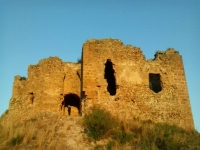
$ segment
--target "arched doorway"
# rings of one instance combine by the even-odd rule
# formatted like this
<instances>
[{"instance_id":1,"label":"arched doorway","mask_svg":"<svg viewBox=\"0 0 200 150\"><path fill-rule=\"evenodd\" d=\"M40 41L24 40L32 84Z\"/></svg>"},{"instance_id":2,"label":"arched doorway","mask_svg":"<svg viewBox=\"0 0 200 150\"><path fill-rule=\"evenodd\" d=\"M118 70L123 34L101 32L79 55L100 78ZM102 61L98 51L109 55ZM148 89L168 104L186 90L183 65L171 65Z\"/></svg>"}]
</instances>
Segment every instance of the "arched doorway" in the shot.
<instances>
[{"instance_id":1,"label":"arched doorway","mask_svg":"<svg viewBox=\"0 0 200 150\"><path fill-rule=\"evenodd\" d=\"M62 102L62 106L63 108L67 107L68 109L68 114L70 117L71 113L71 106L74 106L72 107L77 109L77 114L78 112L77 116L79 114L80 116L81 112L81 108L80 97L77 95L73 93L69 93L69 94L64 95L64 100Z\"/></svg>"}]
</instances>

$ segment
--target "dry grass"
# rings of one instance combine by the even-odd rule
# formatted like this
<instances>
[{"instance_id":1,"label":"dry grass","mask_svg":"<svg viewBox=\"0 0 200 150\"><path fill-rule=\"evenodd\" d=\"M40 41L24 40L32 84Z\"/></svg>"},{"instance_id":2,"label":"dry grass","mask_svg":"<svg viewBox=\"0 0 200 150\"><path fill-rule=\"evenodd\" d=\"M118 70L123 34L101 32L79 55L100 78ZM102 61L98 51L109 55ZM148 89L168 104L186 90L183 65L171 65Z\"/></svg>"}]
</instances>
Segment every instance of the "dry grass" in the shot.
<instances>
[{"instance_id":1,"label":"dry grass","mask_svg":"<svg viewBox=\"0 0 200 150\"><path fill-rule=\"evenodd\" d=\"M66 130L71 130L71 126L69 126L71 125L67 126Z\"/></svg>"},{"instance_id":2,"label":"dry grass","mask_svg":"<svg viewBox=\"0 0 200 150\"><path fill-rule=\"evenodd\" d=\"M66 146L64 142L62 142L58 144L57 149L60 150L66 150Z\"/></svg>"},{"instance_id":3,"label":"dry grass","mask_svg":"<svg viewBox=\"0 0 200 150\"><path fill-rule=\"evenodd\" d=\"M55 115L51 117L47 116L45 122L43 116L36 118L38 119L32 118L29 120L27 120L22 123L15 123L9 120L2 122L1 120L0 125L0 150L10 149L8 150L16 149L20 149L25 147L29 147L30 149L47 150L53 150L61 148L65 149L65 143L59 142L59 144L58 145L59 138L65 137L65 135L59 136L56 137L57 131L59 127L58 125L59 119L60 118L56 115ZM64 123L62 123L63 127Z\"/></svg>"},{"instance_id":4,"label":"dry grass","mask_svg":"<svg viewBox=\"0 0 200 150\"><path fill-rule=\"evenodd\" d=\"M26 136L24 136L23 144L27 144L31 143L35 136L36 132L35 124L34 123L30 123L26 125L25 125L24 129L26 130L24 131Z\"/></svg>"},{"instance_id":5,"label":"dry grass","mask_svg":"<svg viewBox=\"0 0 200 150\"><path fill-rule=\"evenodd\" d=\"M46 132L42 131L38 131L37 136L37 142L36 140L37 144L37 148L41 150L45 150L45 145L46 141L45 143L46 137Z\"/></svg>"},{"instance_id":6,"label":"dry grass","mask_svg":"<svg viewBox=\"0 0 200 150\"><path fill-rule=\"evenodd\" d=\"M59 137L64 138L66 137L66 134L62 132L58 132L60 133L57 133Z\"/></svg>"},{"instance_id":7,"label":"dry grass","mask_svg":"<svg viewBox=\"0 0 200 150\"><path fill-rule=\"evenodd\" d=\"M118 150L119 148L140 150L145 149L149 149L153 150L164 149L168 150L173 149L200 149L200 134L190 130L186 131L182 129L175 126L171 126L166 124L156 124L150 121L142 121L138 119L126 120L119 120L115 118L112 122L102 124L105 129L113 122L113 128L108 128L106 136L102 136L101 140L105 140L103 143L99 143L93 148L97 149ZM25 121L16 123L10 119L3 122L0 118L0 150L6 150L26 149L35 150L33 149L42 150L64 150L77 149L81 146L76 141L74 146L68 143L66 143L67 138L77 132L71 132L75 129L74 126L77 125L85 125L85 121L71 117L65 117L54 114L45 113L36 117L38 119L32 118ZM98 111L95 115L100 118L99 121L101 123L107 120L103 117L108 117L108 114L102 111ZM99 125L96 118L92 119L88 118L91 127L98 127L97 124ZM90 147L93 140L90 134L90 141L83 135L82 140ZM83 132L89 133L90 128L86 128L88 129ZM100 130L96 130L91 133L95 134ZM68 123L67 124L65 118L67 118ZM92 125L95 123L95 126ZM78 137L77 135L74 136Z\"/></svg>"}]
</instances>

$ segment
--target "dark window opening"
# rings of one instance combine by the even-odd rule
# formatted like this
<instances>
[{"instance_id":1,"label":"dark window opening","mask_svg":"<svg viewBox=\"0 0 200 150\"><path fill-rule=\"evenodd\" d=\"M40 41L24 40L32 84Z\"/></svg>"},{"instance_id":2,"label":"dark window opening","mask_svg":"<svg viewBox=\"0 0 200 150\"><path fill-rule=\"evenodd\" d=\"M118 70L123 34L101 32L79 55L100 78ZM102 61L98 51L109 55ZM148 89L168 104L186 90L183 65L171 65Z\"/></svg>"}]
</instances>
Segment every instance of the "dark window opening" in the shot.
<instances>
[{"instance_id":1,"label":"dark window opening","mask_svg":"<svg viewBox=\"0 0 200 150\"><path fill-rule=\"evenodd\" d=\"M68 109L68 115L70 115L71 111L71 106L73 106L77 108L78 110L79 115L81 115L81 109L80 111L81 107L80 102L80 97L78 95L71 93L70 94L66 94L64 97L64 99L61 104L61 110L63 107L67 107Z\"/></svg>"},{"instance_id":2,"label":"dark window opening","mask_svg":"<svg viewBox=\"0 0 200 150\"><path fill-rule=\"evenodd\" d=\"M107 89L110 94L111 95L115 95L116 93L116 80L114 74L115 70L114 72L113 66L113 62L112 64L111 60L107 59L107 61L105 65L105 72L104 77L107 81L108 84Z\"/></svg>"},{"instance_id":3,"label":"dark window opening","mask_svg":"<svg viewBox=\"0 0 200 150\"><path fill-rule=\"evenodd\" d=\"M160 74L154 74L150 73L149 76L149 88L156 93L160 92L162 89L160 77Z\"/></svg>"},{"instance_id":4,"label":"dark window opening","mask_svg":"<svg viewBox=\"0 0 200 150\"><path fill-rule=\"evenodd\" d=\"M34 99L35 97L33 92L30 92L29 95L30 100L33 105Z\"/></svg>"}]
</instances>

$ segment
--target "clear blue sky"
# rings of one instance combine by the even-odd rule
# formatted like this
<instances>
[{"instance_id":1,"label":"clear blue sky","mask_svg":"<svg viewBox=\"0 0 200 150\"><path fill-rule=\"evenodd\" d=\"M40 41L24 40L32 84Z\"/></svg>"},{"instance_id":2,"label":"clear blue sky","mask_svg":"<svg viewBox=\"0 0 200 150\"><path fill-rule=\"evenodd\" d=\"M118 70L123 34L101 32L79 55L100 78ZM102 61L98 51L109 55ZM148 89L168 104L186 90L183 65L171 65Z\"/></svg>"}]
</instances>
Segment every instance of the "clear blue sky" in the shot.
<instances>
[{"instance_id":1,"label":"clear blue sky","mask_svg":"<svg viewBox=\"0 0 200 150\"><path fill-rule=\"evenodd\" d=\"M156 50L165 50L170 47L172 47L179 51L183 58L192 109L196 130L200 131L200 66L200 0L194 0L127 0L125 1L113 0L41 0L0 0L0 90L0 115L7 109L12 93L12 87L14 76L19 75L27 77L27 68L29 64L37 64L39 60L51 56L58 56L64 61L76 61L81 55L82 44L87 40L93 38L101 39L102 38L116 38L121 40L126 44L130 44L141 48L147 59L153 58Z\"/></svg>"}]
</instances>

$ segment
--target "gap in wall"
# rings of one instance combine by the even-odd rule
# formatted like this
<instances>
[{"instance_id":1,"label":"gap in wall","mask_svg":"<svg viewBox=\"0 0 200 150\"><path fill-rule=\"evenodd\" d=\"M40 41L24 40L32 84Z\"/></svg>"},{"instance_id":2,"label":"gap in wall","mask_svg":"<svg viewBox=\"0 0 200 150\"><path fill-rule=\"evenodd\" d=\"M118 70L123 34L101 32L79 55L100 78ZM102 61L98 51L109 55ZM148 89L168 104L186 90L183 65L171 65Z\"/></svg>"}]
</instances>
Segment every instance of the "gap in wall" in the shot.
<instances>
[{"instance_id":1,"label":"gap in wall","mask_svg":"<svg viewBox=\"0 0 200 150\"><path fill-rule=\"evenodd\" d=\"M156 93L160 92L162 89L161 83L160 74L157 74L149 73L149 88Z\"/></svg>"},{"instance_id":2,"label":"gap in wall","mask_svg":"<svg viewBox=\"0 0 200 150\"><path fill-rule=\"evenodd\" d=\"M110 94L110 95L114 96L112 95L116 95L116 80L114 74L115 72L113 68L113 64L110 59L107 59L106 63L105 64L104 78L106 79L108 84L107 89L107 90Z\"/></svg>"}]
</instances>

